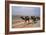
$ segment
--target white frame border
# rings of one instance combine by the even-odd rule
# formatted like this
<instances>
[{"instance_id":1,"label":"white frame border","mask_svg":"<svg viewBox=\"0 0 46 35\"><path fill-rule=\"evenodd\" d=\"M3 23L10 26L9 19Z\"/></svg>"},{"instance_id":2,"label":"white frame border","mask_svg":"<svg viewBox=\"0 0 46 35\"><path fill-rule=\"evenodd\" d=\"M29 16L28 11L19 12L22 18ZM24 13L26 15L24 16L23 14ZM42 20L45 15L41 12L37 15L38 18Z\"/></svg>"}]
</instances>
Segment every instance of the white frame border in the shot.
<instances>
[{"instance_id":1,"label":"white frame border","mask_svg":"<svg viewBox=\"0 0 46 35\"><path fill-rule=\"evenodd\" d=\"M42 5L29 5L17 4L9 4L9 10L10 8L9 13L9 22L10 20L9 25L9 31L11 32L18 31L22 31L31 30L29 31L36 30L42 30L43 28L43 22L42 24L43 18L43 14L42 16L43 12L43 8ZM12 28L12 6L20 6L31 7L40 7L41 10L40 11L41 15L40 13L40 27L30 28Z\"/></svg>"}]
</instances>

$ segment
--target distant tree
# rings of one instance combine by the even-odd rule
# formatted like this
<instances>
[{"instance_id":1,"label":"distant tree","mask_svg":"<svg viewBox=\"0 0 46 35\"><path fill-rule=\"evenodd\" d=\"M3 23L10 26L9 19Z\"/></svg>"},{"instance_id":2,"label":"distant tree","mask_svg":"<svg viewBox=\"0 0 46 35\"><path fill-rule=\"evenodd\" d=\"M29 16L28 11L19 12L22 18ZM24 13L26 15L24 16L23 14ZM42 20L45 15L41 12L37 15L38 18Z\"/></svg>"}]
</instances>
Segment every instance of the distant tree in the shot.
<instances>
[{"instance_id":1,"label":"distant tree","mask_svg":"<svg viewBox=\"0 0 46 35\"><path fill-rule=\"evenodd\" d=\"M40 20L40 17L35 17L39 20Z\"/></svg>"},{"instance_id":2,"label":"distant tree","mask_svg":"<svg viewBox=\"0 0 46 35\"><path fill-rule=\"evenodd\" d=\"M36 21L36 17L35 16L31 16L31 19L34 21Z\"/></svg>"}]
</instances>

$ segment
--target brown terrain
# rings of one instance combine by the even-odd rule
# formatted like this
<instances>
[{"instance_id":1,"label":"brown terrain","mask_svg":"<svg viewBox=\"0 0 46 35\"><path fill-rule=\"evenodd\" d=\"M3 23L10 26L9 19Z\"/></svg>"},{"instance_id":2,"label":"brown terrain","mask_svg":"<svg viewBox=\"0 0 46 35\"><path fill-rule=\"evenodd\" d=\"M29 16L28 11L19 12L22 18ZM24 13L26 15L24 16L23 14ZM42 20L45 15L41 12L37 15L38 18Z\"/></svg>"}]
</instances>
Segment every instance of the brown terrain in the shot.
<instances>
[{"instance_id":1,"label":"brown terrain","mask_svg":"<svg viewBox=\"0 0 46 35\"><path fill-rule=\"evenodd\" d=\"M14 28L30 28L34 26L36 26L36 28L39 24L39 22L35 24L34 25L33 20L31 20L28 22L29 21L25 22L24 20L14 20L13 27Z\"/></svg>"},{"instance_id":2,"label":"brown terrain","mask_svg":"<svg viewBox=\"0 0 46 35\"><path fill-rule=\"evenodd\" d=\"M28 21L25 22L25 20L21 19L20 16L13 16L14 18L12 20L12 28L27 28L36 27L40 27L40 20L36 21L36 23L34 23L34 22L31 18L28 23Z\"/></svg>"}]
</instances>

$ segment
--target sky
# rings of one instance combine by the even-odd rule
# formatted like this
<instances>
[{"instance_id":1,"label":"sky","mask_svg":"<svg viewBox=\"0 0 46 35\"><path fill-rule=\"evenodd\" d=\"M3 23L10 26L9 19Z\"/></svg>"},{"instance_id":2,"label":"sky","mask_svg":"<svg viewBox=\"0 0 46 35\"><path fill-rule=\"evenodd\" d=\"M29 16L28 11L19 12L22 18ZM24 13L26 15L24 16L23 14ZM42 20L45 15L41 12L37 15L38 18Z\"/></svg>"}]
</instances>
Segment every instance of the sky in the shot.
<instances>
[{"instance_id":1,"label":"sky","mask_svg":"<svg viewBox=\"0 0 46 35\"><path fill-rule=\"evenodd\" d=\"M24 7L16 6L12 6L12 15L13 15L17 16L15 15L27 16L40 16L40 8L38 7Z\"/></svg>"}]
</instances>

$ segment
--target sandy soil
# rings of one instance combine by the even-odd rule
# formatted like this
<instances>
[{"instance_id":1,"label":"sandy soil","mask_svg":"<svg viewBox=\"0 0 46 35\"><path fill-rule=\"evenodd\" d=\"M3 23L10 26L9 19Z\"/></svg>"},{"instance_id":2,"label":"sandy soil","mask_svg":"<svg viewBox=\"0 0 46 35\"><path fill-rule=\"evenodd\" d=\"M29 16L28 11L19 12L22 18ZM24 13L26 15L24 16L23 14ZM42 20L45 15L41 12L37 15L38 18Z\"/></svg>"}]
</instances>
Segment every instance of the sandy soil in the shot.
<instances>
[{"instance_id":1,"label":"sandy soil","mask_svg":"<svg viewBox=\"0 0 46 35\"><path fill-rule=\"evenodd\" d=\"M15 28L28 28L35 27L39 27L40 26L40 22L38 20L37 23L33 23L33 20L30 20L28 24L28 20L26 23L24 20L14 20L12 27Z\"/></svg>"}]
</instances>

